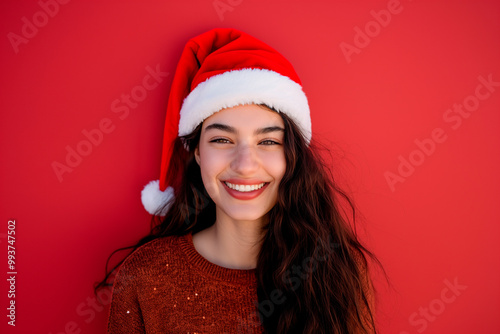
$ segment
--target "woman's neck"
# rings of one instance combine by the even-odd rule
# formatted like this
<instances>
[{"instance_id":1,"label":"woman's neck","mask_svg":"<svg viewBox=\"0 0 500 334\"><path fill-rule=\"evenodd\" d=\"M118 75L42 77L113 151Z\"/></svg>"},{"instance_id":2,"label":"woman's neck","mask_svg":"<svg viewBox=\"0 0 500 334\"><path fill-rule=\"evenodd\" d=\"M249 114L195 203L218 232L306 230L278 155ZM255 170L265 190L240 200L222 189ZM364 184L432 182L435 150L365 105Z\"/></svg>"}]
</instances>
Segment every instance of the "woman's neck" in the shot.
<instances>
[{"instance_id":1,"label":"woman's neck","mask_svg":"<svg viewBox=\"0 0 500 334\"><path fill-rule=\"evenodd\" d=\"M205 258L209 261L222 267L234 269L252 269L256 268L258 255L262 244L263 234L261 230L263 219L256 221L235 221L227 216L218 214L215 223L210 227L193 235L193 242L197 251Z\"/></svg>"}]
</instances>

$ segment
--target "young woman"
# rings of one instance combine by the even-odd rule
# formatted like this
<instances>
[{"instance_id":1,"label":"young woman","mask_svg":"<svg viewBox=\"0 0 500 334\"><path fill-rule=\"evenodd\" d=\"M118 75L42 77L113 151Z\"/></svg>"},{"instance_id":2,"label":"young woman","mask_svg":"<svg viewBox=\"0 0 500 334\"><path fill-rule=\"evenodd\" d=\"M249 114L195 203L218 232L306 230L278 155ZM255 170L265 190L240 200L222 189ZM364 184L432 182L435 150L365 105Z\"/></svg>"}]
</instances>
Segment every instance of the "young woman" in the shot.
<instances>
[{"instance_id":1,"label":"young woman","mask_svg":"<svg viewBox=\"0 0 500 334\"><path fill-rule=\"evenodd\" d=\"M156 217L150 233L135 245L132 253L116 267L107 333L375 333L373 292L366 257L374 257L358 241L347 218L342 215L341 203L347 203L354 210L349 198L338 189L311 141L311 128L308 103L297 76L290 63L276 51L253 37L233 29L215 29L194 38L186 45L174 77L170 94L164 136L161 178L148 184L142 194L143 205ZM98 287L105 286L113 270Z\"/></svg>"}]
</instances>

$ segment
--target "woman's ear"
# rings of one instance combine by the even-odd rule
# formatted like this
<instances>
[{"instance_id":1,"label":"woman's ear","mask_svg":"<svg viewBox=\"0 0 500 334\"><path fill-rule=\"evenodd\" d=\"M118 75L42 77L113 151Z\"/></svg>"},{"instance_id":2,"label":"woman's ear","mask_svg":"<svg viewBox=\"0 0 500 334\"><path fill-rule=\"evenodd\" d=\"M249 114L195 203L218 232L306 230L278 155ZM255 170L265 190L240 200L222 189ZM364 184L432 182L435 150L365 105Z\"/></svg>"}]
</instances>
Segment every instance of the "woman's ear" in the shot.
<instances>
[{"instance_id":1,"label":"woman's ear","mask_svg":"<svg viewBox=\"0 0 500 334\"><path fill-rule=\"evenodd\" d=\"M200 164L200 159L199 150L199 146L196 146L195 150L194 151L194 155L195 159L199 166Z\"/></svg>"}]
</instances>

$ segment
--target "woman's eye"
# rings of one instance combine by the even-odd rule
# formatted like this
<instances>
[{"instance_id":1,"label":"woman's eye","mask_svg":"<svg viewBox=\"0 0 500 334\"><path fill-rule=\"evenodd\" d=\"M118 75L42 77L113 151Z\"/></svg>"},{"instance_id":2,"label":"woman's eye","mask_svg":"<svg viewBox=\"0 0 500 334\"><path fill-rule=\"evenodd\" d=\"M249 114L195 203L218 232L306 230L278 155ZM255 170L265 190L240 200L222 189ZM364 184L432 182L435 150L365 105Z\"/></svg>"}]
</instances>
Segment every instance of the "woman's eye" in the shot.
<instances>
[{"instance_id":1,"label":"woman's eye","mask_svg":"<svg viewBox=\"0 0 500 334\"><path fill-rule=\"evenodd\" d=\"M266 145L280 145L280 143L273 140L265 140L263 141L259 144Z\"/></svg>"},{"instance_id":2,"label":"woman's eye","mask_svg":"<svg viewBox=\"0 0 500 334\"><path fill-rule=\"evenodd\" d=\"M229 143L231 142L227 139L223 138L217 138L212 140L211 139L210 143Z\"/></svg>"}]
</instances>

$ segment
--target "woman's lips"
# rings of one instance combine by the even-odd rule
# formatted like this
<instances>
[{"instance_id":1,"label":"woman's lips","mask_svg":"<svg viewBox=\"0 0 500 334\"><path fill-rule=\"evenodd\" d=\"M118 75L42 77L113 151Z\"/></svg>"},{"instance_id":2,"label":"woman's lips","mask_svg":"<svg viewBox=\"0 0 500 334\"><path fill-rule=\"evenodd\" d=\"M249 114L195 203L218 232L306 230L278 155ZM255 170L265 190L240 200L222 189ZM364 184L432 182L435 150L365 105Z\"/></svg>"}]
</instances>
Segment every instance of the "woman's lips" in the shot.
<instances>
[{"instance_id":1,"label":"woman's lips","mask_svg":"<svg viewBox=\"0 0 500 334\"><path fill-rule=\"evenodd\" d=\"M222 182L225 190L233 197L240 200L250 200L255 198L259 196L267 187L270 184L267 182L257 181L227 180ZM244 189L241 191L231 188ZM252 188L256 188L262 186L258 189L252 190ZM230 185L226 184L229 183Z\"/></svg>"}]
</instances>

